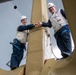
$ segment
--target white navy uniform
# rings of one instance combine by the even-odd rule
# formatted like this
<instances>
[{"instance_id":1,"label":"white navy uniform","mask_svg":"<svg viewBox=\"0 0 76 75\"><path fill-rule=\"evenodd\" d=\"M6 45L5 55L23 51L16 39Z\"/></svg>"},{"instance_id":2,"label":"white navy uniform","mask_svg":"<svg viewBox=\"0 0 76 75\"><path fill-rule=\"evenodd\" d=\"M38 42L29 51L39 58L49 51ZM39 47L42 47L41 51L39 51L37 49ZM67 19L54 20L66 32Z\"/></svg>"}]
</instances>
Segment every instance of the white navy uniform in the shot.
<instances>
[{"instance_id":1,"label":"white navy uniform","mask_svg":"<svg viewBox=\"0 0 76 75\"><path fill-rule=\"evenodd\" d=\"M49 28L53 27L55 33L54 34L57 44L57 45L61 51L61 53L63 57L64 58L68 57L72 52L71 43L70 31L68 27L68 23L65 13L62 9L60 9L52 15L49 19L47 23L43 22L42 21L42 26L45 27L49 27Z\"/></svg>"},{"instance_id":2,"label":"white navy uniform","mask_svg":"<svg viewBox=\"0 0 76 75\"><path fill-rule=\"evenodd\" d=\"M53 30L54 28L55 33L64 26L69 24L68 23L67 21L63 16L60 11L60 8L58 11L53 14L50 18L50 20L52 24Z\"/></svg>"},{"instance_id":3,"label":"white navy uniform","mask_svg":"<svg viewBox=\"0 0 76 75\"><path fill-rule=\"evenodd\" d=\"M24 50L23 52L23 50L25 47L26 42L27 38L28 30L34 28L32 27L36 27L32 24L25 26L21 25L18 27L16 36L13 42L13 52L11 56L11 62L10 67L12 71L14 68L15 66L15 68L19 67L19 65L23 57Z\"/></svg>"}]
</instances>

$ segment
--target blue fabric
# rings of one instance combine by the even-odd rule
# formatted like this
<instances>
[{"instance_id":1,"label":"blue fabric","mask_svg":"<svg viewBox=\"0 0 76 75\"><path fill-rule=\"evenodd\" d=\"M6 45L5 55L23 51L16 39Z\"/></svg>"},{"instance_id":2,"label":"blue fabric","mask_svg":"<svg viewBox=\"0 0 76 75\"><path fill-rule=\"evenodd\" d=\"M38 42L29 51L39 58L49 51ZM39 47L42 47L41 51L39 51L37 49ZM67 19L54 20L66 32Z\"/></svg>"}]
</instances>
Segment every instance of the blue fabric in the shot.
<instances>
[{"instance_id":1,"label":"blue fabric","mask_svg":"<svg viewBox=\"0 0 76 75\"><path fill-rule=\"evenodd\" d=\"M61 53L64 59L67 55L68 56L71 55L72 51L71 39L69 31L67 26L62 27L55 35L54 35L56 39L57 45L61 51ZM67 28L66 29L66 27L67 27Z\"/></svg>"},{"instance_id":2,"label":"blue fabric","mask_svg":"<svg viewBox=\"0 0 76 75\"><path fill-rule=\"evenodd\" d=\"M71 32L70 31L68 27L68 25L66 25L64 26L55 33L54 36L56 38L60 35L66 30L67 32Z\"/></svg>"},{"instance_id":3,"label":"blue fabric","mask_svg":"<svg viewBox=\"0 0 76 75\"><path fill-rule=\"evenodd\" d=\"M70 30L68 26L69 25L66 25L64 26L67 31L70 32Z\"/></svg>"},{"instance_id":4,"label":"blue fabric","mask_svg":"<svg viewBox=\"0 0 76 75\"><path fill-rule=\"evenodd\" d=\"M16 45L14 43L10 42L11 46L12 45L19 50L21 49Z\"/></svg>"},{"instance_id":5,"label":"blue fabric","mask_svg":"<svg viewBox=\"0 0 76 75\"><path fill-rule=\"evenodd\" d=\"M60 34L62 35L66 32L68 31L66 30L65 30Z\"/></svg>"},{"instance_id":6,"label":"blue fabric","mask_svg":"<svg viewBox=\"0 0 76 75\"><path fill-rule=\"evenodd\" d=\"M66 32L68 32L69 34L70 31L68 27L68 25L63 26L65 27L65 31L64 29L61 34L62 35Z\"/></svg>"},{"instance_id":7,"label":"blue fabric","mask_svg":"<svg viewBox=\"0 0 76 75\"><path fill-rule=\"evenodd\" d=\"M19 67L19 65L23 57L23 54L24 50L23 50L25 47L25 45L16 39L15 38L13 42L15 46L16 45L18 47L17 49L14 45L13 48L13 52L11 56L11 61L10 66L11 68L15 67ZM18 49L19 47L20 49L21 50Z\"/></svg>"}]
</instances>

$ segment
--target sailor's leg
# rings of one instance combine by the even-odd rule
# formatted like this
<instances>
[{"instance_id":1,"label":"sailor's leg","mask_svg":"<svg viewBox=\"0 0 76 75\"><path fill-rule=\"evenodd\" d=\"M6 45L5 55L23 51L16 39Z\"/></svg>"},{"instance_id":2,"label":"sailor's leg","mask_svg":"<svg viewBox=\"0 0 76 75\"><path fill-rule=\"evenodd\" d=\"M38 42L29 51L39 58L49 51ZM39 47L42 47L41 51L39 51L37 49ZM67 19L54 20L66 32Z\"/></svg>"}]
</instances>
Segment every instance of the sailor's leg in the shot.
<instances>
[{"instance_id":1,"label":"sailor's leg","mask_svg":"<svg viewBox=\"0 0 76 75\"><path fill-rule=\"evenodd\" d=\"M21 48L21 43L17 39L14 39L13 44L15 44L13 45L13 52L11 56L11 63L10 63L10 66L12 71L12 70L18 67L19 67L19 59L18 58L19 58L19 52ZM14 45L15 45L19 48L17 48ZM17 49L20 48L20 49Z\"/></svg>"},{"instance_id":2,"label":"sailor's leg","mask_svg":"<svg viewBox=\"0 0 76 75\"><path fill-rule=\"evenodd\" d=\"M11 61L10 65L11 69L12 70L18 67L18 51L13 45L13 52L11 56Z\"/></svg>"},{"instance_id":3,"label":"sailor's leg","mask_svg":"<svg viewBox=\"0 0 76 75\"><path fill-rule=\"evenodd\" d=\"M56 39L57 45L61 52L61 54L63 57L64 59L63 51L64 53L64 44L62 40L61 36L58 36Z\"/></svg>"},{"instance_id":4,"label":"sailor's leg","mask_svg":"<svg viewBox=\"0 0 76 75\"><path fill-rule=\"evenodd\" d=\"M23 58L24 51L25 50L21 49L18 54L19 54L18 61L18 65L19 67L20 63Z\"/></svg>"},{"instance_id":5,"label":"sailor's leg","mask_svg":"<svg viewBox=\"0 0 76 75\"><path fill-rule=\"evenodd\" d=\"M67 32L64 32L61 36L64 48L63 54L71 55L72 51L72 46L70 33L66 31Z\"/></svg>"}]
</instances>

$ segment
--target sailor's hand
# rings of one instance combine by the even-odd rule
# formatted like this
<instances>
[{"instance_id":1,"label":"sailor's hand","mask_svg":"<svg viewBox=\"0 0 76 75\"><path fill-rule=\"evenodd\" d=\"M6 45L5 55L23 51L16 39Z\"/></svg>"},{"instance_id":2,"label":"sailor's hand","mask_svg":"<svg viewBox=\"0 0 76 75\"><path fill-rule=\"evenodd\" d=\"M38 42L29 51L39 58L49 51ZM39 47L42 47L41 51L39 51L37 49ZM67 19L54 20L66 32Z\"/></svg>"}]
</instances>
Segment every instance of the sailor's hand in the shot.
<instances>
[{"instance_id":1,"label":"sailor's hand","mask_svg":"<svg viewBox=\"0 0 76 75\"><path fill-rule=\"evenodd\" d=\"M36 22L35 25L40 27L41 25L42 27L42 22Z\"/></svg>"}]
</instances>

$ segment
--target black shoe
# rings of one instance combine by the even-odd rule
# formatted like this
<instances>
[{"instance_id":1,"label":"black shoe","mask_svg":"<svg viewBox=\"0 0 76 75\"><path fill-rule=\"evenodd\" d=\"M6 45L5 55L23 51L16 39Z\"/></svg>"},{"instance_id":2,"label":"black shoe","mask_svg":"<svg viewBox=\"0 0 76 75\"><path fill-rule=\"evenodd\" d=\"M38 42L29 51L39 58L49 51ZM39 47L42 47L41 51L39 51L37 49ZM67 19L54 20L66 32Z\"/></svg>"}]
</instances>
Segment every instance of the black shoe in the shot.
<instances>
[{"instance_id":1,"label":"black shoe","mask_svg":"<svg viewBox=\"0 0 76 75\"><path fill-rule=\"evenodd\" d=\"M70 54L68 53L62 53L63 58L66 58L70 56Z\"/></svg>"},{"instance_id":2,"label":"black shoe","mask_svg":"<svg viewBox=\"0 0 76 75\"><path fill-rule=\"evenodd\" d=\"M11 70L13 70L17 68L18 67L12 67Z\"/></svg>"},{"instance_id":3,"label":"black shoe","mask_svg":"<svg viewBox=\"0 0 76 75\"><path fill-rule=\"evenodd\" d=\"M66 54L62 56L64 57L62 58L66 58L70 56Z\"/></svg>"}]
</instances>

